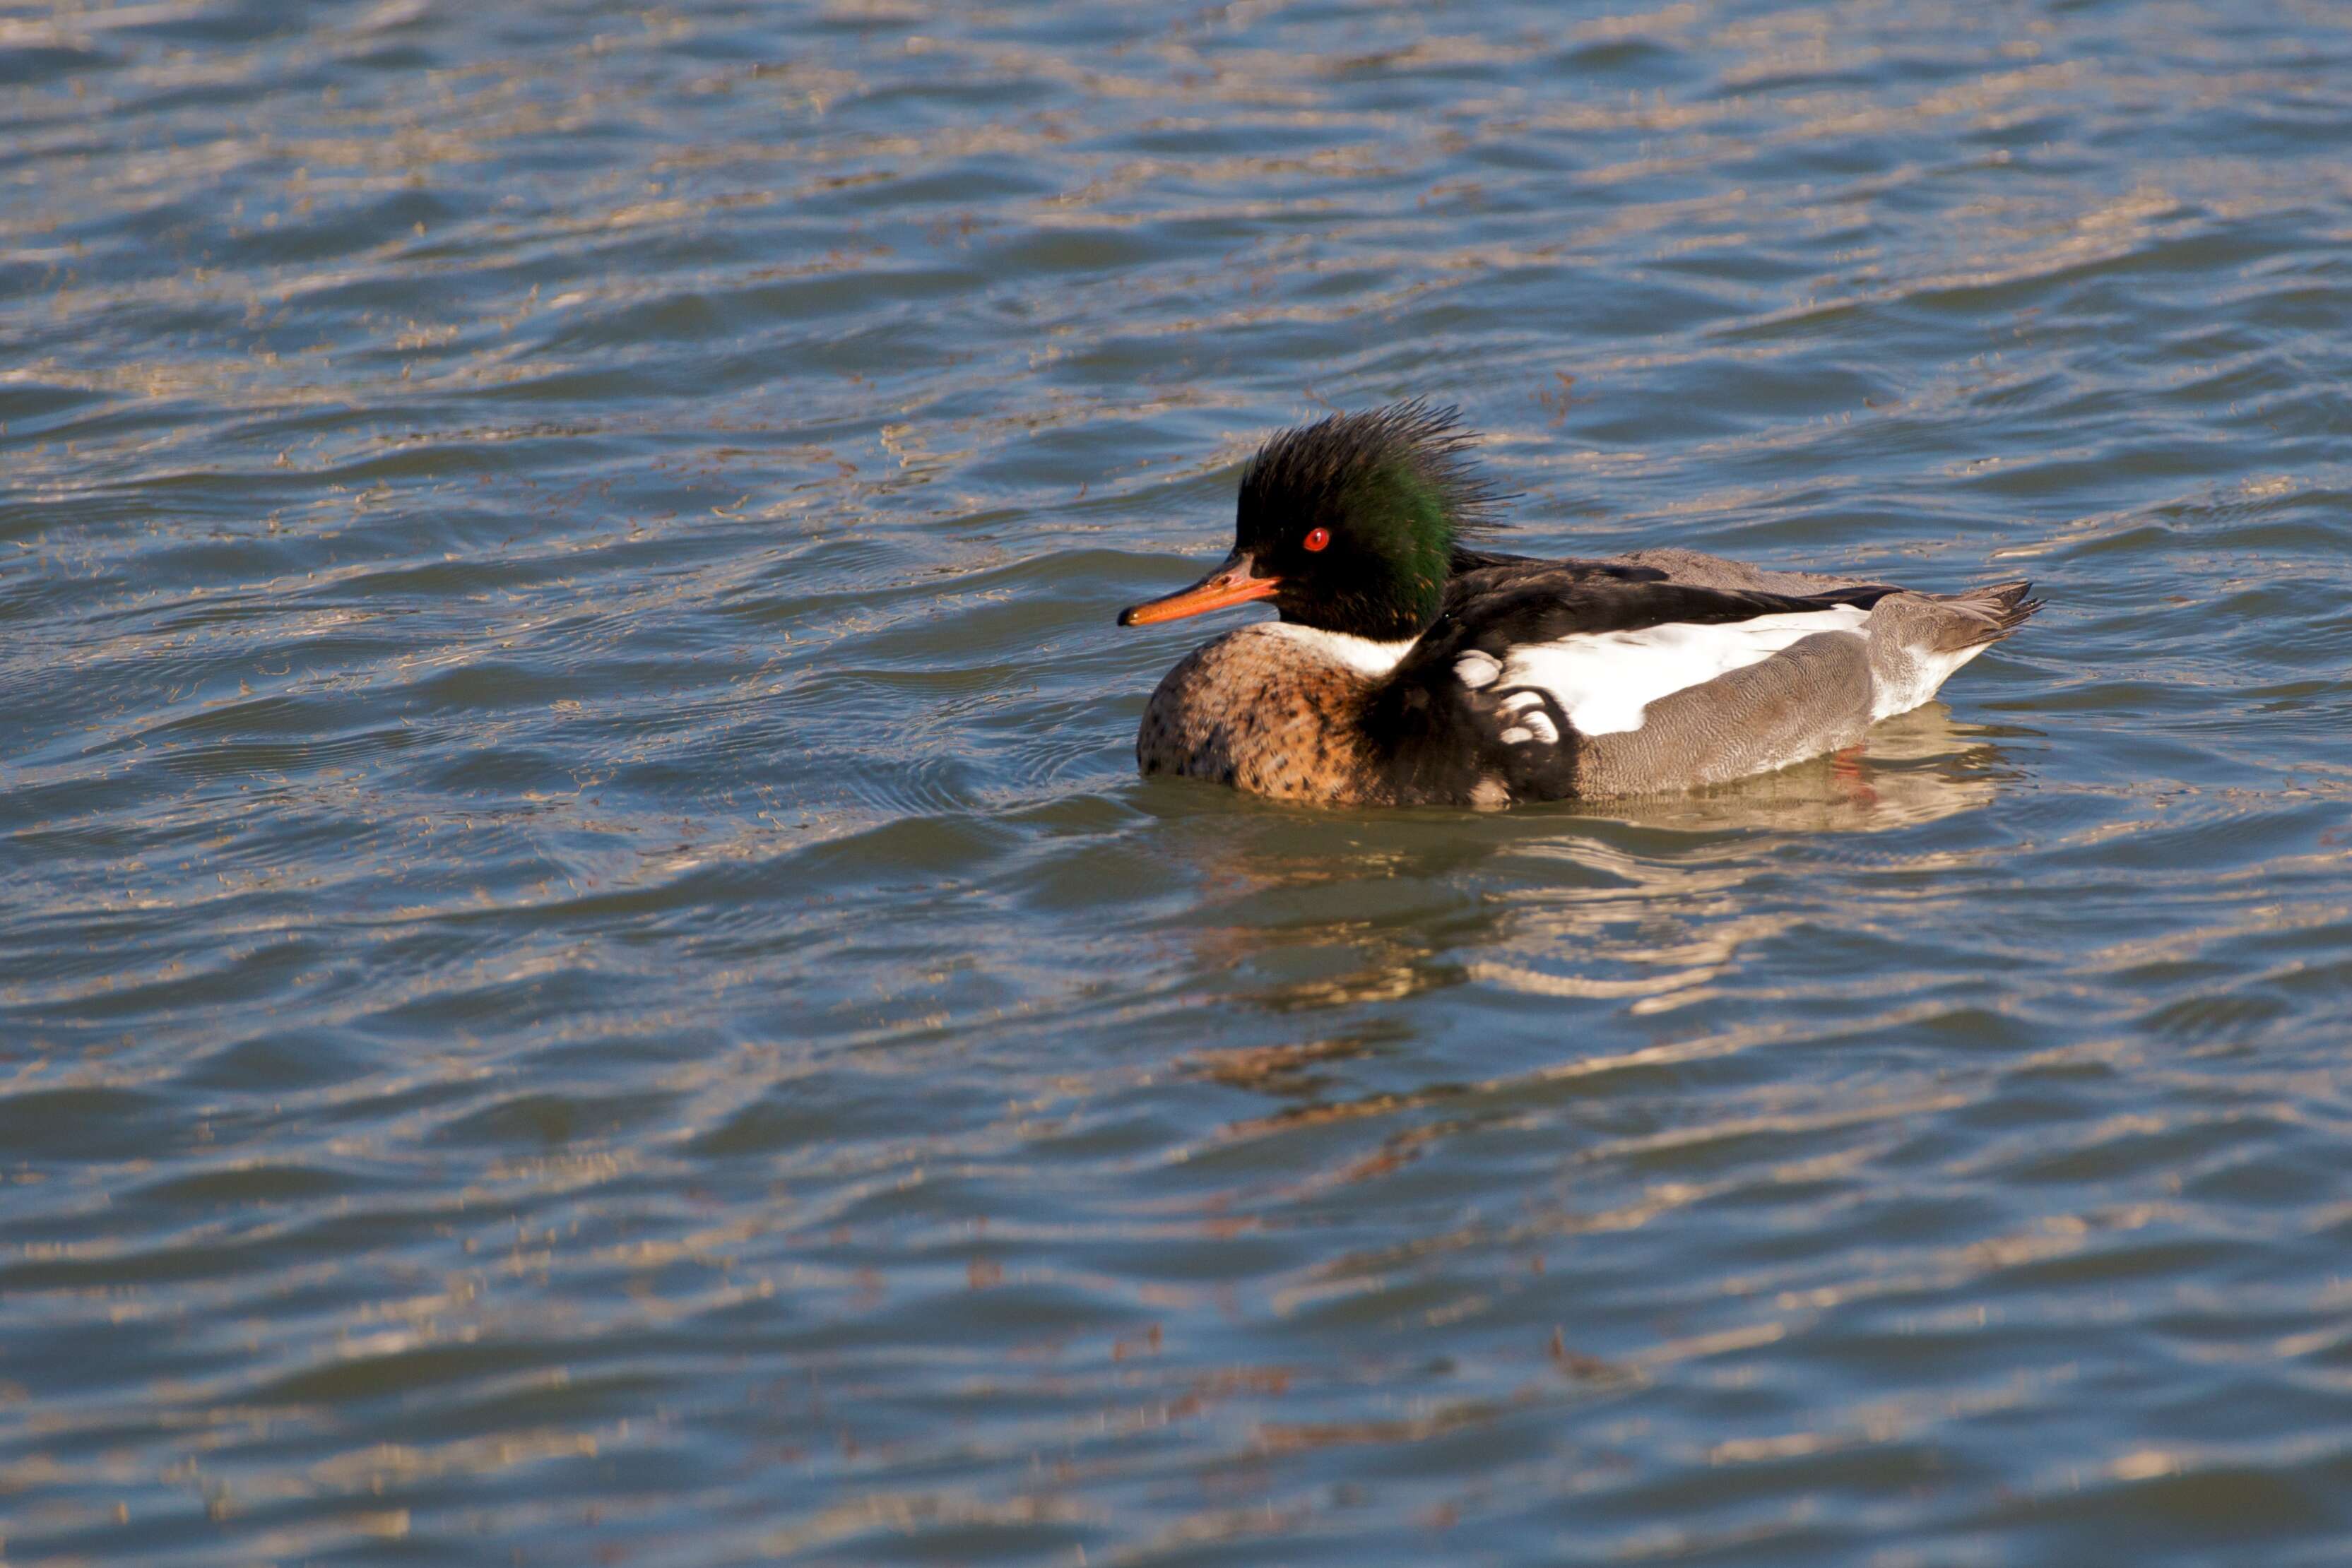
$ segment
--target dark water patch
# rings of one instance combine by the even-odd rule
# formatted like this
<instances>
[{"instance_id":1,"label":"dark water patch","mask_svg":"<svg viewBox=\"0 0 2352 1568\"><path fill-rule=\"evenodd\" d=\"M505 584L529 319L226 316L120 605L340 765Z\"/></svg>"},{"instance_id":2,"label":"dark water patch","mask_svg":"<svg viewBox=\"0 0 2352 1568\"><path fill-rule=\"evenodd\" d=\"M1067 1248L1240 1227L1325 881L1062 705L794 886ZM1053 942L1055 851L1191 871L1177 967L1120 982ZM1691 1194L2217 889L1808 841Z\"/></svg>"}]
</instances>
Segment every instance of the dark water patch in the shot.
<instances>
[{"instance_id":1,"label":"dark water patch","mask_svg":"<svg viewBox=\"0 0 2352 1568\"><path fill-rule=\"evenodd\" d=\"M663 1103L635 1096L594 1098L577 1095L536 1095L516 1097L467 1115L439 1131L438 1139L454 1143L559 1146L573 1143L603 1141L646 1123L667 1108Z\"/></svg>"},{"instance_id":2,"label":"dark water patch","mask_svg":"<svg viewBox=\"0 0 2352 1568\"><path fill-rule=\"evenodd\" d=\"M65 85L79 74L98 72L118 63L119 57L93 47L63 42L12 42L0 46L0 84L19 88Z\"/></svg>"},{"instance_id":3,"label":"dark water patch","mask_svg":"<svg viewBox=\"0 0 2352 1568\"><path fill-rule=\"evenodd\" d=\"M157 1138L157 1096L124 1088L44 1088L13 1093L0 1112L0 1131L6 1132L6 1146L21 1169L27 1161L59 1162L130 1157L138 1153L164 1153L183 1138Z\"/></svg>"}]
</instances>

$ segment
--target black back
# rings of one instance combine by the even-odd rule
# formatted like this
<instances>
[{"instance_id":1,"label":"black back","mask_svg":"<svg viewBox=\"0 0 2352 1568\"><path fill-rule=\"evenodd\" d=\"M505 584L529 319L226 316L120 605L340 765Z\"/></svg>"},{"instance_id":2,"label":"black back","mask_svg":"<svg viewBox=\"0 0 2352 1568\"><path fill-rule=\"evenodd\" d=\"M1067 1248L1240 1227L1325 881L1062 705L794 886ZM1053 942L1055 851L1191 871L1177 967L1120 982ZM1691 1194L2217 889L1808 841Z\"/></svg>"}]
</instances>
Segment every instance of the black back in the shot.
<instances>
[{"instance_id":1,"label":"black back","mask_svg":"<svg viewBox=\"0 0 2352 1568\"><path fill-rule=\"evenodd\" d=\"M1455 669L1462 655L1476 650L1506 663L1514 649L1584 633L1633 632L1666 624L1720 624L1775 614L1816 612L1844 605L1866 609L1897 589L1874 584L1800 596L1675 584L1659 569L1593 560L1549 561L1464 551L1447 588L1444 609L1402 663L1373 695L1363 723L1380 750L1398 803L1472 802L1484 781L1497 780L1514 800L1561 799L1575 793L1578 737L1554 695L1538 688L1494 684L1479 690L1465 686ZM1524 691L1536 693L1559 737L1550 744L1507 744L1499 737L1522 719L1504 704Z\"/></svg>"}]
</instances>

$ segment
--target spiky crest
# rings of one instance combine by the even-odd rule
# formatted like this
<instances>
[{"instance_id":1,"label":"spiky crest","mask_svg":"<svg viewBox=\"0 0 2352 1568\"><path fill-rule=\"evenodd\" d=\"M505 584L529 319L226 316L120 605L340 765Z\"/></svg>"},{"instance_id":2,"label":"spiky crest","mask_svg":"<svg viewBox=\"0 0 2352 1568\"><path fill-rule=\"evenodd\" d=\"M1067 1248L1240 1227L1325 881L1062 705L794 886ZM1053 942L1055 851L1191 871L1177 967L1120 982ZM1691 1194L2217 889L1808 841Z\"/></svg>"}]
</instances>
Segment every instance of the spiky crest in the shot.
<instances>
[{"instance_id":1,"label":"spiky crest","mask_svg":"<svg viewBox=\"0 0 2352 1568\"><path fill-rule=\"evenodd\" d=\"M1360 413L1339 414L1279 433L1263 445L1242 476L1237 508L1236 544L1265 560L1306 570L1297 541L1317 527L1327 528L1335 542L1327 556L1312 562L1312 590L1276 600L1286 619L1378 637L1409 636L1435 618L1457 548L1496 528L1494 508L1501 498L1471 464L1475 439L1460 427L1457 410L1416 399Z\"/></svg>"}]
</instances>

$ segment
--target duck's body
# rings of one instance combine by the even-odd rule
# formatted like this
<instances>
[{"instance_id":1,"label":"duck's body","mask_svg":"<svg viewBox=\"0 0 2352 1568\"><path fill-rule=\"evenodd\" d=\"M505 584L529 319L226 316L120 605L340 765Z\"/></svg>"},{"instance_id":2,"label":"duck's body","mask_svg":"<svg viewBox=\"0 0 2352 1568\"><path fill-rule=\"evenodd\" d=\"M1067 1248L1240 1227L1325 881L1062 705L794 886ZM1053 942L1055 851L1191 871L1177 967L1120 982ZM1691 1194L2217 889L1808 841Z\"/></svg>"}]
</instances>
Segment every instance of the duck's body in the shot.
<instances>
[{"instance_id":1,"label":"duck's body","mask_svg":"<svg viewBox=\"0 0 2352 1568\"><path fill-rule=\"evenodd\" d=\"M1857 744L1871 723L1927 702L1948 675L2033 612L2021 581L1943 599L1855 580L1761 570L1683 549L1649 550L1604 560L1542 560L1475 552L1455 542L1486 497L1465 478L1449 419L1411 405L1292 431L1264 450L1244 482L1242 543L1226 565L1193 589L1127 612L1124 621L1148 622L1255 598L1274 598L1286 619L1233 631L1196 649L1165 676L1149 704L1137 743L1141 770L1213 779L1265 796L1339 804L1503 806L1533 800L1648 794L1720 783ZM1419 488L1391 518L1363 517L1366 494L1382 495L1358 469Z\"/></svg>"}]
</instances>

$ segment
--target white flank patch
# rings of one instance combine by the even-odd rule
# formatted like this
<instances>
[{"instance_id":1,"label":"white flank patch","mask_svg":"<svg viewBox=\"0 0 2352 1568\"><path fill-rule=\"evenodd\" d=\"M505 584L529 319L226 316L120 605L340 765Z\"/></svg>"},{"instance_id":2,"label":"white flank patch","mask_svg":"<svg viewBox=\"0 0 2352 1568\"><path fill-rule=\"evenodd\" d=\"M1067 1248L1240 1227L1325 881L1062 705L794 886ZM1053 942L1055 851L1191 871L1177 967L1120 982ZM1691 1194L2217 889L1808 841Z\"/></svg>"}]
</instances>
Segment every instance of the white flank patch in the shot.
<instances>
[{"instance_id":1,"label":"white flank patch","mask_svg":"<svg viewBox=\"0 0 2352 1568\"><path fill-rule=\"evenodd\" d=\"M1418 637L1394 642L1382 642L1280 622L1259 623L1254 630L1286 638L1319 653L1328 662L1341 664L1370 678L1389 674L1418 642Z\"/></svg>"},{"instance_id":2,"label":"white flank patch","mask_svg":"<svg viewBox=\"0 0 2352 1568\"><path fill-rule=\"evenodd\" d=\"M1869 611L1841 605L1826 611L1769 615L1725 624L1669 623L1635 632L1580 634L1512 649L1501 674L1506 685L1538 686L1552 692L1575 729L1589 737L1641 729L1649 705L1668 695L1769 658L1805 637L1822 632L1861 633L1869 618Z\"/></svg>"}]
</instances>

